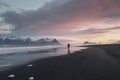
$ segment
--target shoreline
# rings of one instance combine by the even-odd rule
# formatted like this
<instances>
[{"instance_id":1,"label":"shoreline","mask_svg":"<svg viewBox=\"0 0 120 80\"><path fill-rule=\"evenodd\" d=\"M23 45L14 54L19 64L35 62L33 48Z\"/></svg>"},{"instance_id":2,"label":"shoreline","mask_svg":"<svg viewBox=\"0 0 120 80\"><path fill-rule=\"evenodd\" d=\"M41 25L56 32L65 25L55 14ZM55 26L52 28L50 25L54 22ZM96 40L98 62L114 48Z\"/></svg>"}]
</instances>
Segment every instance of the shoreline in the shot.
<instances>
[{"instance_id":1,"label":"shoreline","mask_svg":"<svg viewBox=\"0 0 120 80\"><path fill-rule=\"evenodd\" d=\"M34 61L28 64L23 65L10 70L4 72L0 72L0 80L9 80L7 79L14 80L28 80L28 78L33 77L34 77L34 80L119 80L120 78L119 73L120 75L120 45L109 45L109 46L104 45L100 46L102 45L98 46L90 46L90 48L81 51L77 51L73 53L66 55L59 56L47 58L46 59L42 59ZM9 78L7 77L11 74L13 74L16 76L12 78Z\"/></svg>"}]
</instances>

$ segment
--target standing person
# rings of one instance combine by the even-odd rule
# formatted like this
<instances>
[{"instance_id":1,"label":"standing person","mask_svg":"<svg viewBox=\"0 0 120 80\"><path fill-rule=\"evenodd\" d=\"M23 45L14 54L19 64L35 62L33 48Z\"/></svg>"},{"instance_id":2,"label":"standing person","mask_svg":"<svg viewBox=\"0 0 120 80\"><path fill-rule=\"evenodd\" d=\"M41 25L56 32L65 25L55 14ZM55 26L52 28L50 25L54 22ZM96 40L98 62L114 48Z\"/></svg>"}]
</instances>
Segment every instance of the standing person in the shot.
<instances>
[{"instance_id":1,"label":"standing person","mask_svg":"<svg viewBox=\"0 0 120 80\"><path fill-rule=\"evenodd\" d=\"M68 54L70 54L70 43L68 43L67 46L68 50Z\"/></svg>"}]
</instances>

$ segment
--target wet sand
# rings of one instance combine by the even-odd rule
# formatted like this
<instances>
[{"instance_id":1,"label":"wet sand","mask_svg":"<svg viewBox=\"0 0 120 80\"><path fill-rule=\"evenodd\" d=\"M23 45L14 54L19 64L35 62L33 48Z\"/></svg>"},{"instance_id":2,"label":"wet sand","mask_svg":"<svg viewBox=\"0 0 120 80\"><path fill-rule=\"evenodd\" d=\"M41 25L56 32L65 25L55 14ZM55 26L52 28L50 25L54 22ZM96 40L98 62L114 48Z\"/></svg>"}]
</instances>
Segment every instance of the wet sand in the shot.
<instances>
[{"instance_id":1,"label":"wet sand","mask_svg":"<svg viewBox=\"0 0 120 80\"><path fill-rule=\"evenodd\" d=\"M20 66L10 70L6 71L0 73L0 80L120 80L120 45L115 44L113 45L102 45L88 46L91 47L82 51L77 51L73 53L69 53L71 54L61 56L53 57L45 59L41 59L25 65Z\"/></svg>"}]
</instances>

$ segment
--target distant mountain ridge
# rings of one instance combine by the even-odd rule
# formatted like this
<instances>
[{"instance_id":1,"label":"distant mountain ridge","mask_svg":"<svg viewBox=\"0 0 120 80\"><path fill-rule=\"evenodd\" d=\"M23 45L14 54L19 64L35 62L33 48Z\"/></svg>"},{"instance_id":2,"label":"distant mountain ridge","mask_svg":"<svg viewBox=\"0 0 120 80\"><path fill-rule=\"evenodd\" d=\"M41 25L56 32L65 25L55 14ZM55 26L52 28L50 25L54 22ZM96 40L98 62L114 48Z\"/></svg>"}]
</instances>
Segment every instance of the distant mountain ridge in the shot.
<instances>
[{"instance_id":1,"label":"distant mountain ridge","mask_svg":"<svg viewBox=\"0 0 120 80\"><path fill-rule=\"evenodd\" d=\"M88 44L86 45L91 44L97 44L94 42L85 41L83 44Z\"/></svg>"},{"instance_id":2,"label":"distant mountain ridge","mask_svg":"<svg viewBox=\"0 0 120 80\"><path fill-rule=\"evenodd\" d=\"M8 37L4 38L0 38L0 45L19 45L17 46L22 45L34 46L38 46L51 45L60 45L60 44L57 39L53 38L42 38L35 41L34 41L30 38L24 38L24 39L13 37Z\"/></svg>"}]
</instances>

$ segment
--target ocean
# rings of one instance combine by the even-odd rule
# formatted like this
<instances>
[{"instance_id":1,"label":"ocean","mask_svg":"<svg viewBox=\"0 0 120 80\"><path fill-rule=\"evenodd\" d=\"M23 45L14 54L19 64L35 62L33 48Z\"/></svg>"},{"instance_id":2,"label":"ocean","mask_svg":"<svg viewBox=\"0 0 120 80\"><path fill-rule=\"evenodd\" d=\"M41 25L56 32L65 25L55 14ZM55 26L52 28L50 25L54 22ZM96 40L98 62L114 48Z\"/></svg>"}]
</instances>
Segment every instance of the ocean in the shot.
<instances>
[{"instance_id":1,"label":"ocean","mask_svg":"<svg viewBox=\"0 0 120 80\"><path fill-rule=\"evenodd\" d=\"M59 46L36 46L32 47L34 46L24 47L0 47L0 71L1 71L13 68L13 67L18 66L29 63L36 60L40 59L45 58L56 56L64 55L68 54L68 51L66 46L65 45L61 45ZM74 53L72 52L80 50L85 49L84 47L80 47L72 46L70 49L70 53Z\"/></svg>"}]
</instances>

